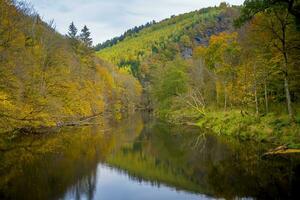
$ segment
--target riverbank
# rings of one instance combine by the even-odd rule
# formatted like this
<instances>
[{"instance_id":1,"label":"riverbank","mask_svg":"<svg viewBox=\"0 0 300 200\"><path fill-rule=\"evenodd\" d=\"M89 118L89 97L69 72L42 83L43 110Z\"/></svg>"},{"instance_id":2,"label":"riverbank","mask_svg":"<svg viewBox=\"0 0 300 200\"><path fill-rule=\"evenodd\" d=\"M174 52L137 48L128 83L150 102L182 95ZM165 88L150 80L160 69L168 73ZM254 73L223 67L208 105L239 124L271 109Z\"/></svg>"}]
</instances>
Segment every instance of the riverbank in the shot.
<instances>
[{"instance_id":1,"label":"riverbank","mask_svg":"<svg viewBox=\"0 0 300 200\"><path fill-rule=\"evenodd\" d=\"M35 121L35 123L30 123L26 121L23 123L14 123L11 127L4 129L0 129L0 136L12 137L16 137L26 135L36 135L43 134L51 132L56 132L56 130L65 127L88 126L95 125L99 126L103 126L105 120L121 120L122 118L134 113L127 110L123 110L115 112L111 111L97 113L92 115L79 117L70 117L64 121L60 121L56 122L54 121L50 123L42 119L39 121Z\"/></svg>"},{"instance_id":2,"label":"riverbank","mask_svg":"<svg viewBox=\"0 0 300 200\"><path fill-rule=\"evenodd\" d=\"M291 123L287 115L282 115L278 116L272 113L267 115L258 117L245 113L243 113L239 110L226 111L228 112L220 111L214 111L207 113L197 121L196 125L200 127L212 130L215 134L238 138L244 140L253 140L259 142L266 142L271 143L275 145L284 145L289 148L300 149L300 117L297 115L295 123Z\"/></svg>"}]
</instances>

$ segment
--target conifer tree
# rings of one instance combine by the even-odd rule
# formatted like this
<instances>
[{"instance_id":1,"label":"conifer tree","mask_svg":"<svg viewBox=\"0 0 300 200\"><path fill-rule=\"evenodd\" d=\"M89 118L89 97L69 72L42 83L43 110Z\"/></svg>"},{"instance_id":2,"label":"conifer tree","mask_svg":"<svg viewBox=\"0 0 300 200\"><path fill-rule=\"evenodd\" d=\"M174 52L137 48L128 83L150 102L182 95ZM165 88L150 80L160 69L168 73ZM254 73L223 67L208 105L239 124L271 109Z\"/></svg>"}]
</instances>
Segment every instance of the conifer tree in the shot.
<instances>
[{"instance_id":1,"label":"conifer tree","mask_svg":"<svg viewBox=\"0 0 300 200\"><path fill-rule=\"evenodd\" d=\"M68 37L70 37L72 39L76 39L78 30L77 29L73 22L72 22L69 27Z\"/></svg>"},{"instance_id":2,"label":"conifer tree","mask_svg":"<svg viewBox=\"0 0 300 200\"><path fill-rule=\"evenodd\" d=\"M83 43L88 47L91 47L92 45L92 39L90 37L91 34L89 30L86 25L85 25L81 31L80 38Z\"/></svg>"}]
</instances>

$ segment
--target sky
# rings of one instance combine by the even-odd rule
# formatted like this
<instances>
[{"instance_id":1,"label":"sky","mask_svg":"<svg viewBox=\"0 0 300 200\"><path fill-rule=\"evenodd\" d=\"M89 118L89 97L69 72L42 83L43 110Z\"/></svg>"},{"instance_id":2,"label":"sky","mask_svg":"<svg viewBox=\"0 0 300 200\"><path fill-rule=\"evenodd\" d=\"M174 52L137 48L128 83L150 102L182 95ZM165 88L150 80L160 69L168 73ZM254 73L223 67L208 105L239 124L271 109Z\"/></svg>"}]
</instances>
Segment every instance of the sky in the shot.
<instances>
[{"instance_id":1,"label":"sky","mask_svg":"<svg viewBox=\"0 0 300 200\"><path fill-rule=\"evenodd\" d=\"M80 31L84 25L87 25L91 32L91 35L95 44L99 43L120 35L130 28L144 24L153 20L158 21L169 17L172 15L176 15L200 9L205 7L218 5L225 0L26 0L33 5L35 9L45 21L49 22L49 21L54 20L57 31L63 34L67 34L69 25L72 21ZM238 5L242 4L244 0L226 0L232 5Z\"/></svg>"}]
</instances>

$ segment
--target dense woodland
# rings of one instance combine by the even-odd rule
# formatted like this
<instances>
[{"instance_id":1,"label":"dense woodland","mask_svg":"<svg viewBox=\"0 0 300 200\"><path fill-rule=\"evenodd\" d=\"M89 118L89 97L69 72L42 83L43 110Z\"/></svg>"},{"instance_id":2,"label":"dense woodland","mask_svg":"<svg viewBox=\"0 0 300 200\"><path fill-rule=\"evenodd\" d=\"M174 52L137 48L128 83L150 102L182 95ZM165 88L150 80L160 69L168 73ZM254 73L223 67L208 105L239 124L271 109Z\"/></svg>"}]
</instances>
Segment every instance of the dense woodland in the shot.
<instances>
[{"instance_id":1,"label":"dense woodland","mask_svg":"<svg viewBox=\"0 0 300 200\"><path fill-rule=\"evenodd\" d=\"M244 138L253 138L260 141L266 140L275 136L279 138L277 142L299 148L299 100L300 96L299 67L300 46L299 15L297 15L299 5L298 1L246 1L242 7L232 6L222 2L219 7L207 8L170 18L139 31L134 37L129 36L119 43L113 46L99 51L98 55L122 68L129 68L133 75L139 79L144 88L143 101L147 108L154 111L156 115L173 123L197 122L199 126L212 129L219 134L232 135Z\"/></svg>"},{"instance_id":2,"label":"dense woodland","mask_svg":"<svg viewBox=\"0 0 300 200\"><path fill-rule=\"evenodd\" d=\"M134 78L124 69L119 69L97 58L91 48L90 32L86 26L77 35L77 30L72 22L68 36L64 36L56 32L52 22L48 23L43 22L37 13L28 4L7 0L0 0L0 131L9 131L21 128L31 128L55 126L60 126L66 124L72 124L89 117L106 113L119 116L121 112L132 111L139 102L141 91L141 87L138 81Z\"/></svg>"},{"instance_id":3,"label":"dense woodland","mask_svg":"<svg viewBox=\"0 0 300 200\"><path fill-rule=\"evenodd\" d=\"M135 26L135 27L126 31L120 36L115 37L111 39L105 41L105 42L95 45L94 50L97 51L98 51L105 48L110 47L117 44L118 43L122 41L126 38L129 37L133 37L137 35L141 30L152 25L156 23L154 20L151 22L149 22L144 25L139 26Z\"/></svg>"},{"instance_id":4,"label":"dense woodland","mask_svg":"<svg viewBox=\"0 0 300 200\"><path fill-rule=\"evenodd\" d=\"M26 127L35 128L71 124L99 115L120 117L121 113L133 111L139 107L152 112L158 117L173 123L195 123L199 126L210 129L219 134L232 135L244 138L251 138L261 141L276 137L275 142L300 148L299 108L300 88L299 76L300 44L299 1L246 0L243 6L232 6L226 3L171 17L160 22L152 22L129 30L120 36L93 47L89 29L85 26L79 31L72 21L68 35L64 36L56 32L52 22L44 23L36 12L25 3L11 0L1 0L0 11L0 130L9 131Z\"/></svg>"}]
</instances>

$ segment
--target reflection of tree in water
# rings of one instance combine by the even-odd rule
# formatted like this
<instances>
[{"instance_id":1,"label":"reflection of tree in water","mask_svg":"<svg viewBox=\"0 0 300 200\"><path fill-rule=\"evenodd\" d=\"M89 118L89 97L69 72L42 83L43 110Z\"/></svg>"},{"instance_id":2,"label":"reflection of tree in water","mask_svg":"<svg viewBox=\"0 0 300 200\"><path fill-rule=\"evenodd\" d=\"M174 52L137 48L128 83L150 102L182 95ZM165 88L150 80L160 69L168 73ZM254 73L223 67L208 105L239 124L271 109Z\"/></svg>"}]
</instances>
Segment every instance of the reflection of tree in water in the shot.
<instances>
[{"instance_id":1,"label":"reflection of tree in water","mask_svg":"<svg viewBox=\"0 0 300 200\"><path fill-rule=\"evenodd\" d=\"M299 194L298 188L300 181L300 161L296 159L281 159L265 160L260 157L264 150L255 144L247 142L230 141L226 138L217 137L193 128L179 126L175 127L162 123L148 123L144 125L140 118L134 118L115 125L109 125L109 131L103 133L102 129L98 130L93 127L65 130L63 134L55 134L38 138L24 138L14 144L2 146L5 151L0 152L0 199L55 199L69 195L77 199L93 199L95 193L97 180L97 167L99 162L107 162L109 166L133 180L139 182L146 182L154 186L167 185L176 189L230 199L248 196L259 198L272 198L276 197L289 198Z\"/></svg>"},{"instance_id":2,"label":"reflection of tree in water","mask_svg":"<svg viewBox=\"0 0 300 200\"><path fill-rule=\"evenodd\" d=\"M261 156L265 151L266 147L257 143L249 142L241 142L234 139L230 140L224 137L217 137L201 130L187 127L173 127L167 124L159 123L153 124L146 124L145 128L142 133L132 145L124 147L112 156L109 157L108 162L113 166L130 175L132 180L145 181L158 186L161 183L176 188L209 195L215 197L232 199L241 197L272 198L280 197L285 199L299 195L299 191L295 190L300 181L299 172L300 160L291 158L277 158L264 160Z\"/></svg>"},{"instance_id":3,"label":"reflection of tree in water","mask_svg":"<svg viewBox=\"0 0 300 200\"><path fill-rule=\"evenodd\" d=\"M60 133L52 133L44 135L28 136L11 140L4 140L0 139L0 199L56 199L61 198L65 195L66 191L71 190L71 194L79 198L84 197L89 199L93 199L96 185L96 171L99 162L105 160L106 156L112 153L115 148L119 148L127 142L131 142L140 132L143 126L141 119L136 116L128 121L124 120L122 122L101 126L72 127L63 129Z\"/></svg>"},{"instance_id":4,"label":"reflection of tree in water","mask_svg":"<svg viewBox=\"0 0 300 200\"><path fill-rule=\"evenodd\" d=\"M81 179L82 185L82 189L87 188L87 196L92 198L96 181L92 174L96 169L98 161L102 158L111 146L109 144L109 138L104 138L102 134L94 134L85 128L77 131L76 133L74 128L72 133L56 134L33 139L32 137L22 139L16 146L8 147L12 150L7 151L0 156L2 162L0 168L0 199L55 199L61 196L69 186Z\"/></svg>"},{"instance_id":5,"label":"reflection of tree in water","mask_svg":"<svg viewBox=\"0 0 300 200\"><path fill-rule=\"evenodd\" d=\"M87 200L91 200L94 199L94 194L96 189L97 177L97 171L95 168L89 175L84 177L75 184L76 185L72 187L71 192L71 193L75 194L75 199L78 200L85 199L82 197L87 197Z\"/></svg>"}]
</instances>

